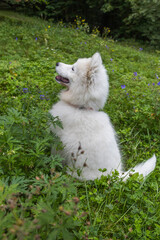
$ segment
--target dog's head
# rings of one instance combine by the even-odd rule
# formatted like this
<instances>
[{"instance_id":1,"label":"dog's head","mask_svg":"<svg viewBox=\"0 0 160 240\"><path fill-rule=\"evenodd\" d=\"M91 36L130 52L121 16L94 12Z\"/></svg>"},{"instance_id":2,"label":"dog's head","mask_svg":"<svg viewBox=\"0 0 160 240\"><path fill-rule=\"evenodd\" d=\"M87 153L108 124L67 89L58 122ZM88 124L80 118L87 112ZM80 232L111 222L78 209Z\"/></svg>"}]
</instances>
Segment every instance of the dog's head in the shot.
<instances>
[{"instance_id":1,"label":"dog's head","mask_svg":"<svg viewBox=\"0 0 160 240\"><path fill-rule=\"evenodd\" d=\"M70 104L75 105L79 107L90 108L97 110L101 109L104 105L108 94L108 90L109 86L108 81L108 76L104 67L102 61L101 57L99 53L95 53L91 58L87 58L79 59L76 63L72 65L68 65L60 62L56 64L56 70L59 75L56 77L56 81L61 84L67 87L67 91L62 91L60 96L62 100Z\"/></svg>"}]
</instances>

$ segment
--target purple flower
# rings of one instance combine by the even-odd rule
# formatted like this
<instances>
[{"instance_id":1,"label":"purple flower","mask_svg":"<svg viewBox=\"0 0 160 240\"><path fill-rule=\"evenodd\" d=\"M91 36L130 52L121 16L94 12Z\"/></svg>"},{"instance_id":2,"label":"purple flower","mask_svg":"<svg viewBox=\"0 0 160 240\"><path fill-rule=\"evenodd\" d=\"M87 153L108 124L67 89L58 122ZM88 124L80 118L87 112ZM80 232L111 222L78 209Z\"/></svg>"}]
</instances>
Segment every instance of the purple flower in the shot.
<instances>
[{"instance_id":1,"label":"purple flower","mask_svg":"<svg viewBox=\"0 0 160 240\"><path fill-rule=\"evenodd\" d=\"M113 61L112 57L110 60L111 61Z\"/></svg>"},{"instance_id":2,"label":"purple flower","mask_svg":"<svg viewBox=\"0 0 160 240\"><path fill-rule=\"evenodd\" d=\"M37 41L38 39L36 36L35 40Z\"/></svg>"},{"instance_id":3,"label":"purple flower","mask_svg":"<svg viewBox=\"0 0 160 240\"><path fill-rule=\"evenodd\" d=\"M16 39L17 40L18 40L17 36Z\"/></svg>"},{"instance_id":4,"label":"purple flower","mask_svg":"<svg viewBox=\"0 0 160 240\"><path fill-rule=\"evenodd\" d=\"M158 82L157 85L160 86L160 82Z\"/></svg>"},{"instance_id":5,"label":"purple flower","mask_svg":"<svg viewBox=\"0 0 160 240\"><path fill-rule=\"evenodd\" d=\"M155 83L153 83L153 86L155 86Z\"/></svg>"},{"instance_id":6,"label":"purple flower","mask_svg":"<svg viewBox=\"0 0 160 240\"><path fill-rule=\"evenodd\" d=\"M150 86L150 84L147 85Z\"/></svg>"},{"instance_id":7,"label":"purple flower","mask_svg":"<svg viewBox=\"0 0 160 240\"><path fill-rule=\"evenodd\" d=\"M80 28L77 27L76 29L78 30Z\"/></svg>"},{"instance_id":8,"label":"purple flower","mask_svg":"<svg viewBox=\"0 0 160 240\"><path fill-rule=\"evenodd\" d=\"M121 85L121 87L123 90L126 86L125 85Z\"/></svg>"},{"instance_id":9,"label":"purple flower","mask_svg":"<svg viewBox=\"0 0 160 240\"><path fill-rule=\"evenodd\" d=\"M155 74L157 79L159 79L158 75L156 74Z\"/></svg>"},{"instance_id":10,"label":"purple flower","mask_svg":"<svg viewBox=\"0 0 160 240\"><path fill-rule=\"evenodd\" d=\"M87 44L86 41L85 44Z\"/></svg>"},{"instance_id":11,"label":"purple flower","mask_svg":"<svg viewBox=\"0 0 160 240\"><path fill-rule=\"evenodd\" d=\"M43 100L45 99L45 95L40 95L40 99Z\"/></svg>"},{"instance_id":12,"label":"purple flower","mask_svg":"<svg viewBox=\"0 0 160 240\"><path fill-rule=\"evenodd\" d=\"M28 88L23 88L23 92L26 93L28 92Z\"/></svg>"},{"instance_id":13,"label":"purple flower","mask_svg":"<svg viewBox=\"0 0 160 240\"><path fill-rule=\"evenodd\" d=\"M10 65L12 62L9 62Z\"/></svg>"},{"instance_id":14,"label":"purple flower","mask_svg":"<svg viewBox=\"0 0 160 240\"><path fill-rule=\"evenodd\" d=\"M140 51L144 50L142 49L144 48L139 48Z\"/></svg>"},{"instance_id":15,"label":"purple flower","mask_svg":"<svg viewBox=\"0 0 160 240\"><path fill-rule=\"evenodd\" d=\"M137 76L137 72L134 72L134 76Z\"/></svg>"}]
</instances>

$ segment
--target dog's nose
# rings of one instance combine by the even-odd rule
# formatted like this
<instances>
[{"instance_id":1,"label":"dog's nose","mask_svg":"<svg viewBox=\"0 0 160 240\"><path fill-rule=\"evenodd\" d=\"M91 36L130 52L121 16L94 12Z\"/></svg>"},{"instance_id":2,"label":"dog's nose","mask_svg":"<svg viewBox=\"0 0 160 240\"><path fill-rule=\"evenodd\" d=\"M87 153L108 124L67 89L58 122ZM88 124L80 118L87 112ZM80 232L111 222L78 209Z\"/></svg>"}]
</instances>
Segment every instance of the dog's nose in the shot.
<instances>
[{"instance_id":1,"label":"dog's nose","mask_svg":"<svg viewBox=\"0 0 160 240\"><path fill-rule=\"evenodd\" d=\"M59 66L59 62L58 63L57 61L56 66Z\"/></svg>"}]
</instances>

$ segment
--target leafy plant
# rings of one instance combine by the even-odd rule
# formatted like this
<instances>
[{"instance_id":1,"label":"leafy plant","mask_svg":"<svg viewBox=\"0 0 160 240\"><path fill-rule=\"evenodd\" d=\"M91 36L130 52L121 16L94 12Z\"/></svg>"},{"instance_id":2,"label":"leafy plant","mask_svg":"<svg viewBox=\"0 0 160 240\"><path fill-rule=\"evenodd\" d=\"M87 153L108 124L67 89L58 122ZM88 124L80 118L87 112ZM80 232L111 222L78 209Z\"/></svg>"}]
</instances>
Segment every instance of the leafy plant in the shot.
<instances>
[{"instance_id":1,"label":"leafy plant","mask_svg":"<svg viewBox=\"0 0 160 240\"><path fill-rule=\"evenodd\" d=\"M140 40L153 46L160 47L159 42L160 42L159 35L157 30L160 23L159 17L160 5L159 0L144 0L140 1L134 0L102 0L97 2L96 0L87 0L76 2L72 0L65 1L63 0L56 1L46 0L32 0L28 1L22 0L4 0L12 9L14 8L27 14L34 15L38 16L44 19L50 19L50 21L56 22L62 20L67 23L73 22L77 15L82 17L82 19L86 19L85 26L88 32L90 28L95 34L99 33L103 36L109 35L108 29L111 30L111 36L116 39L133 38ZM81 20L77 18L77 23Z\"/></svg>"},{"instance_id":2,"label":"leafy plant","mask_svg":"<svg viewBox=\"0 0 160 240\"><path fill-rule=\"evenodd\" d=\"M27 240L50 239L60 240L65 239L91 239L98 240L111 239L115 240L120 239L159 239L160 206L159 195L160 174L159 159L160 152L159 137L159 96L160 92L159 79L160 73L159 56L157 51L149 51L135 42L116 42L108 38L102 39L95 34L87 35L81 20L80 25L82 30L64 23L55 24L35 18L31 18L12 12L0 11L0 102L0 234L0 239L23 239ZM109 114L119 138L119 142L126 169L132 167L148 158L155 152L157 157L157 165L155 170L146 180L134 173L125 183L120 179L116 171L110 176L104 176L94 181L81 182L66 174L62 158L58 155L63 147L59 139L50 132L50 123L62 127L58 118L51 118L48 112L54 102L58 101L58 94L62 87L53 80L56 75L55 68L56 62L74 63L79 57L89 57L97 51L100 52L110 78L110 95L103 110ZM51 147L56 150L56 154L51 155ZM79 151L76 157L83 152ZM103 173L106 169L100 169Z\"/></svg>"}]
</instances>

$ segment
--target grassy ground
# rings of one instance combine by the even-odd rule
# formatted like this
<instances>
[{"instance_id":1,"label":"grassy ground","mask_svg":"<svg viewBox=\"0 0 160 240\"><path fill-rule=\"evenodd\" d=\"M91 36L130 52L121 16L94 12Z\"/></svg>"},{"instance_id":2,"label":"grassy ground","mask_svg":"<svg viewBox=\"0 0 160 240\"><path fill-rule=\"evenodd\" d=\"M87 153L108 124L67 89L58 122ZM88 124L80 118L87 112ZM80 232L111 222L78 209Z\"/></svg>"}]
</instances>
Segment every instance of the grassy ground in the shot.
<instances>
[{"instance_id":1,"label":"grassy ground","mask_svg":"<svg viewBox=\"0 0 160 240\"><path fill-rule=\"evenodd\" d=\"M62 23L54 24L34 18L30 18L11 12L0 11L0 123L0 239L52 239L62 239L66 240L79 239L137 239L145 240L147 239L158 240L160 235L160 195L159 191L160 179L160 139L159 135L160 123L160 71L159 52L149 51L135 43L129 45L125 43L119 43L109 39L104 40L94 35L89 35L78 29L66 26ZM50 119L55 124L60 124L57 119L51 119L47 112L58 99L58 94L61 88L55 81L55 65L58 61L72 63L80 57L89 57L97 51L100 52L105 66L110 77L110 95L104 109L109 114L117 132L126 169L151 157L154 152L157 156L157 165L155 170L145 181L135 173L125 184L118 179L116 171L112 176L103 177L99 180L84 182L80 182L66 175L59 156L50 156L51 144L60 150L62 146L58 138L50 133L47 123Z\"/></svg>"}]
</instances>

